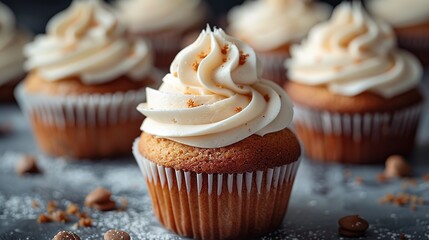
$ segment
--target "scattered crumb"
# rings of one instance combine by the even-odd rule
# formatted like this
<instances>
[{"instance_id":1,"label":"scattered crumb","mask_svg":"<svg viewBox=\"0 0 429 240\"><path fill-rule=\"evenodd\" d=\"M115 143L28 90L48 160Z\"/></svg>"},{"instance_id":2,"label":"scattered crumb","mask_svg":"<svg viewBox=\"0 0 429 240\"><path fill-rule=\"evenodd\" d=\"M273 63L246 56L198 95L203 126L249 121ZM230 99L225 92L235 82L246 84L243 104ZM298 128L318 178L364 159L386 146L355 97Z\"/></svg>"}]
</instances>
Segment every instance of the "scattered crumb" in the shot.
<instances>
[{"instance_id":1,"label":"scattered crumb","mask_svg":"<svg viewBox=\"0 0 429 240\"><path fill-rule=\"evenodd\" d=\"M410 206L412 210L416 210L418 205L423 205L425 201L424 200L423 198L417 195L405 193L399 193L396 195L389 193L379 199L380 204L394 204L401 207L402 206L410 205Z\"/></svg>"},{"instance_id":2,"label":"scattered crumb","mask_svg":"<svg viewBox=\"0 0 429 240\"><path fill-rule=\"evenodd\" d=\"M79 226L82 227L91 227L93 223L91 218L81 218L78 223L79 223Z\"/></svg>"},{"instance_id":3,"label":"scattered crumb","mask_svg":"<svg viewBox=\"0 0 429 240\"><path fill-rule=\"evenodd\" d=\"M67 216L66 212L65 212L62 210L57 210L51 214L52 220L54 220L56 222L60 222L64 223L69 221L68 217Z\"/></svg>"},{"instance_id":4,"label":"scattered crumb","mask_svg":"<svg viewBox=\"0 0 429 240\"><path fill-rule=\"evenodd\" d=\"M32 203L32 208L36 208L34 209L39 208L40 208L40 204L37 200L33 200Z\"/></svg>"},{"instance_id":5,"label":"scattered crumb","mask_svg":"<svg viewBox=\"0 0 429 240\"><path fill-rule=\"evenodd\" d=\"M53 213L56 210L57 206L57 202L52 200L50 201L48 201L47 205L46 210L49 214Z\"/></svg>"},{"instance_id":6,"label":"scattered crumb","mask_svg":"<svg viewBox=\"0 0 429 240\"><path fill-rule=\"evenodd\" d=\"M77 204L71 203L67 206L67 209L66 210L67 214L71 214L73 215L79 212L79 208Z\"/></svg>"},{"instance_id":7,"label":"scattered crumb","mask_svg":"<svg viewBox=\"0 0 429 240\"><path fill-rule=\"evenodd\" d=\"M236 107L235 110L236 113L238 113L242 111L242 107Z\"/></svg>"},{"instance_id":8,"label":"scattered crumb","mask_svg":"<svg viewBox=\"0 0 429 240\"><path fill-rule=\"evenodd\" d=\"M37 222L41 224L46 223L48 223L52 221L51 217L48 215L44 214L40 214L37 219Z\"/></svg>"},{"instance_id":9,"label":"scattered crumb","mask_svg":"<svg viewBox=\"0 0 429 240\"><path fill-rule=\"evenodd\" d=\"M174 72L173 75L173 76L177 78L178 76L178 72Z\"/></svg>"}]
</instances>

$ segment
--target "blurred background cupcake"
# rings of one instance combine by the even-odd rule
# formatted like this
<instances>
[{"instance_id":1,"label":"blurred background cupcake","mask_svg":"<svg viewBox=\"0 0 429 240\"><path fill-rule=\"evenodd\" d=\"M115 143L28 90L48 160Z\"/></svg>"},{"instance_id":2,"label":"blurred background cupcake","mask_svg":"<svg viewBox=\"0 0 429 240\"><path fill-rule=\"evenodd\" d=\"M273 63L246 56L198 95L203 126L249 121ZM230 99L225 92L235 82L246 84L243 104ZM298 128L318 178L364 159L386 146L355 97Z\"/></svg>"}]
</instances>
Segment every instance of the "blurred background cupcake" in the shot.
<instances>
[{"instance_id":1,"label":"blurred background cupcake","mask_svg":"<svg viewBox=\"0 0 429 240\"><path fill-rule=\"evenodd\" d=\"M142 40L127 40L125 27L120 24L112 9L106 4L98 0L81 1L77 0L66 10L56 15L48 22L46 34L37 36L33 42L26 46L25 52L28 57L25 67L29 72L25 80L16 90L16 95L22 109L30 119L36 139L41 149L50 155L83 158L109 157L128 153L134 138L138 135L142 117L134 110L138 103L145 100L144 86L152 85L155 81L153 74L152 59L148 45Z\"/></svg>"},{"instance_id":2,"label":"blurred background cupcake","mask_svg":"<svg viewBox=\"0 0 429 240\"><path fill-rule=\"evenodd\" d=\"M408 50L418 57L421 62L426 66L429 66L429 0L410 0L406 1L402 0L367 0L366 4L369 10L373 15L386 21L392 25L397 36L399 46Z\"/></svg>"},{"instance_id":3,"label":"blurred background cupcake","mask_svg":"<svg viewBox=\"0 0 429 240\"><path fill-rule=\"evenodd\" d=\"M172 1L168 0L119 0L117 4L119 15L124 23L127 27L131 35L148 38L151 43L154 51L155 65L162 69L167 70L175 55L180 51L182 39L197 30L199 31L209 20L207 16L208 12L207 6L203 0L176 0Z\"/></svg>"},{"instance_id":4,"label":"blurred background cupcake","mask_svg":"<svg viewBox=\"0 0 429 240\"><path fill-rule=\"evenodd\" d=\"M16 27L14 14L12 12L7 6L0 2L0 102L6 102L13 101L13 90L20 80L22 80L25 76L25 72L23 68L23 64L25 60L23 53L23 46L31 40L30 34L22 30L17 29Z\"/></svg>"},{"instance_id":5,"label":"blurred background cupcake","mask_svg":"<svg viewBox=\"0 0 429 240\"><path fill-rule=\"evenodd\" d=\"M286 70L284 67L284 61L289 55L289 49L292 44L298 42L306 36L310 28L316 24L328 18L332 8L326 4L312 1L302 0L258 0L256 1L247 1L243 4L232 9L228 15L228 21L229 25L228 32L232 35L238 37L252 46L258 54L264 66L264 77L281 84L286 80Z\"/></svg>"},{"instance_id":6,"label":"blurred background cupcake","mask_svg":"<svg viewBox=\"0 0 429 240\"><path fill-rule=\"evenodd\" d=\"M211 30L209 27L199 35L197 40L178 54L171 65L171 72L163 78L163 83L159 89L147 88L147 102L139 105L138 110L148 117L143 121L141 137L134 143L133 152L147 183L156 216L165 227L181 235L198 239L244 239L260 235L276 229L282 222L288 206L292 188L299 163L300 147L296 137L288 128L293 116L293 107L288 97L281 87L270 81L261 78L261 66L253 49L241 41L226 34L220 29Z\"/></svg>"},{"instance_id":7,"label":"blurred background cupcake","mask_svg":"<svg viewBox=\"0 0 429 240\"><path fill-rule=\"evenodd\" d=\"M332 17L328 22L315 26L310 32L308 38L299 45L293 46L291 50L291 57L287 62L290 81L286 83L285 88L295 104L296 113L294 123L297 134L303 144L307 156L320 161L352 163L375 163L384 161L391 154L406 155L410 153L414 145L423 99L419 89L419 83L422 77L422 67L413 55L397 48L395 36L390 26L380 20L371 18L365 11L359 2L344 3L335 9Z\"/></svg>"}]
</instances>

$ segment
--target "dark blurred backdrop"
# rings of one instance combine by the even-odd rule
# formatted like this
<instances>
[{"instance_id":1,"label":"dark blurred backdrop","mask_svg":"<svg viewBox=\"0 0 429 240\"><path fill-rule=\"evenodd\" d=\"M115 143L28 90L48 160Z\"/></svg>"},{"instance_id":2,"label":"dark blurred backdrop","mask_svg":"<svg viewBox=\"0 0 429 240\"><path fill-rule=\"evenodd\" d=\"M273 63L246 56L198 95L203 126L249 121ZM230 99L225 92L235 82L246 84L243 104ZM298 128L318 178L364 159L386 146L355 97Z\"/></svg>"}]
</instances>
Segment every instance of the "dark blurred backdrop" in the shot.
<instances>
[{"instance_id":1,"label":"dark blurred backdrop","mask_svg":"<svg viewBox=\"0 0 429 240\"><path fill-rule=\"evenodd\" d=\"M45 31L45 27L47 22L53 15L69 6L71 0L3 0L1 1L10 7L15 14L17 19L18 25L27 29L35 33L40 33ZM243 0L206 0L210 6L213 12L215 17L224 15L230 8L243 2ZM343 1L341 0L321 0L335 6ZM210 23L215 24L215 19ZM109 0L107 2L113 2L115 1Z\"/></svg>"}]
</instances>

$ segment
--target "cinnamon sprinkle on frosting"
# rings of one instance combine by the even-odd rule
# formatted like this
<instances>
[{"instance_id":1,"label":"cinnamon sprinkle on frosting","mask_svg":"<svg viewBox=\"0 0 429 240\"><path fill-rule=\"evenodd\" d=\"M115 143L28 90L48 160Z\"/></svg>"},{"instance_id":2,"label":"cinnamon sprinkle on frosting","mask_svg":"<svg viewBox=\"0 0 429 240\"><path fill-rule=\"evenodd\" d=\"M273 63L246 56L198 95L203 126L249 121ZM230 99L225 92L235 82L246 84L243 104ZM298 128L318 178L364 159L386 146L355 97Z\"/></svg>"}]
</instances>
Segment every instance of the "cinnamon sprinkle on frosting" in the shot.
<instances>
[{"instance_id":1,"label":"cinnamon sprinkle on frosting","mask_svg":"<svg viewBox=\"0 0 429 240\"><path fill-rule=\"evenodd\" d=\"M249 54L244 54L241 50L240 52L239 61L239 65L243 65L245 64L247 59L249 56Z\"/></svg>"}]
</instances>

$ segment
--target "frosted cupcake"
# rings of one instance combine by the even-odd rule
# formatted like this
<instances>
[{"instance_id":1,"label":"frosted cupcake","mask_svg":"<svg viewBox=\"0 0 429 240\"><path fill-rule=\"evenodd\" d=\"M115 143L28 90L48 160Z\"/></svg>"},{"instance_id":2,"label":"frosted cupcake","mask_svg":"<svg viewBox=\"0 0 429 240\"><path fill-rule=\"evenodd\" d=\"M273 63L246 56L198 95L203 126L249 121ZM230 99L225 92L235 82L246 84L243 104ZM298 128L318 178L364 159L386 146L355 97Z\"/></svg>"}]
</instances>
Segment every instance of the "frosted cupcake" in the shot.
<instances>
[{"instance_id":1,"label":"frosted cupcake","mask_svg":"<svg viewBox=\"0 0 429 240\"><path fill-rule=\"evenodd\" d=\"M316 26L310 32L308 38L300 45L292 47L291 59L287 61L290 81L286 83L285 88L296 105L296 116L294 124L298 136L302 142L307 156L320 161L354 163L372 163L383 162L389 155L396 154L405 155L410 153L413 147L422 105L422 97L418 85L422 75L422 67L414 56L396 47L395 35L388 24L370 17L358 2L351 3L343 3L335 9L331 20Z\"/></svg>"},{"instance_id":2,"label":"frosted cupcake","mask_svg":"<svg viewBox=\"0 0 429 240\"><path fill-rule=\"evenodd\" d=\"M252 48L240 41L227 35L220 29L208 29L202 32L196 41L181 51L172 62L169 73L163 79L163 83L159 89L147 88L147 102L138 106L138 110L147 117L142 124L142 134L134 143L133 152L146 180L156 216L165 227L183 236L205 239L233 239L259 235L277 228L281 223L286 211L299 161L300 147L295 136L287 127L292 119L293 111L291 102L285 92L273 82L261 79L261 65Z\"/></svg>"},{"instance_id":3,"label":"frosted cupcake","mask_svg":"<svg viewBox=\"0 0 429 240\"><path fill-rule=\"evenodd\" d=\"M24 82L18 88L16 94L22 108L29 118L37 141L41 149L50 155L59 156L68 156L76 158L93 158L114 156L128 153L134 139L139 133L138 128L143 118L135 111L135 106L146 98L144 88L154 83L151 55L147 44L140 40L131 41L125 38L126 32L109 6L98 0L74 1L69 8L53 17L48 23L46 35L40 35L24 49L28 59L25 66L29 73Z\"/></svg>"},{"instance_id":4,"label":"frosted cupcake","mask_svg":"<svg viewBox=\"0 0 429 240\"><path fill-rule=\"evenodd\" d=\"M295 0L260 0L256 1L247 1L243 5L233 8L228 14L229 30L233 36L235 36L248 43L258 54L264 65L264 77L282 85L286 79L286 70L283 64L285 60L289 55L289 49L292 44L300 41L306 36L311 27L320 22L326 20L329 16L331 9L328 5L311 1Z\"/></svg>"},{"instance_id":5,"label":"frosted cupcake","mask_svg":"<svg viewBox=\"0 0 429 240\"><path fill-rule=\"evenodd\" d=\"M30 35L24 32L16 29L14 15L8 7L0 2L0 101L13 101L13 90L19 81L23 79L25 75L23 65L25 58L22 52L23 46L30 41Z\"/></svg>"},{"instance_id":6,"label":"frosted cupcake","mask_svg":"<svg viewBox=\"0 0 429 240\"><path fill-rule=\"evenodd\" d=\"M386 21L393 26L397 36L399 45L415 54L424 65L429 66L429 2L426 0L412 0L408 1L400 0L372 0L366 2L369 9L372 14Z\"/></svg>"},{"instance_id":7,"label":"frosted cupcake","mask_svg":"<svg viewBox=\"0 0 429 240\"><path fill-rule=\"evenodd\" d=\"M205 24L207 12L207 8L203 1L199 0L176 0L172 1L168 0L119 0L117 5L120 17L128 28L131 34L135 36L142 36L150 40L154 50L155 60L155 66L167 70L171 62L175 56L181 49L181 44L182 38L193 31L201 29Z\"/></svg>"}]
</instances>

